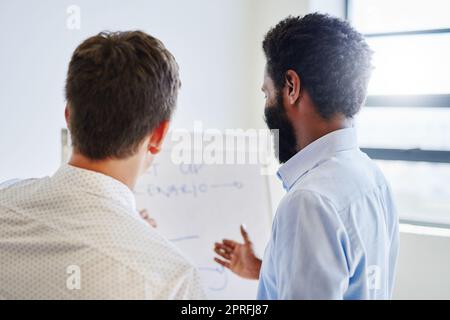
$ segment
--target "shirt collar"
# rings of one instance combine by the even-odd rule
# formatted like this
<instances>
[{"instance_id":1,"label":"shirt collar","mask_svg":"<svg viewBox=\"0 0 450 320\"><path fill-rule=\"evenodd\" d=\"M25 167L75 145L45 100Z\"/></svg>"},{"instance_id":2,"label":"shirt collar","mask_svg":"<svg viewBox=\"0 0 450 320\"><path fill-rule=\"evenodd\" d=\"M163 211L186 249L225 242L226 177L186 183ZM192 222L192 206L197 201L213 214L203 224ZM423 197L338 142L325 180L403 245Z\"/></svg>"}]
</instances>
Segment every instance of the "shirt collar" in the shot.
<instances>
[{"instance_id":1,"label":"shirt collar","mask_svg":"<svg viewBox=\"0 0 450 320\"><path fill-rule=\"evenodd\" d=\"M98 172L80 168L67 164L65 164L53 175L52 180L66 184L72 187L78 188L84 191L112 201L118 203L137 214L136 207L135 196L128 186L117 180L107 175Z\"/></svg>"},{"instance_id":2,"label":"shirt collar","mask_svg":"<svg viewBox=\"0 0 450 320\"><path fill-rule=\"evenodd\" d=\"M311 169L320 163L338 152L346 150L353 149L358 147L356 135L356 130L353 128L346 128L331 132L314 141L301 150L279 168L277 174L287 192L297 181L301 177Z\"/></svg>"}]
</instances>

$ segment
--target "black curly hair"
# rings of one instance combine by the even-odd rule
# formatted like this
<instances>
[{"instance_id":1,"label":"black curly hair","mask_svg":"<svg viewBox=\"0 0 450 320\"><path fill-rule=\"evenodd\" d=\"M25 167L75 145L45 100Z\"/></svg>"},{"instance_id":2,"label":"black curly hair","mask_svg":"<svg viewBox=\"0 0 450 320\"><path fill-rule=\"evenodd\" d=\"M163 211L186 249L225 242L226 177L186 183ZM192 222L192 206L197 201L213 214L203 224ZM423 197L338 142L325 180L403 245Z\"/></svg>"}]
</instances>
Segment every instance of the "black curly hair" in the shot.
<instances>
[{"instance_id":1,"label":"black curly hair","mask_svg":"<svg viewBox=\"0 0 450 320\"><path fill-rule=\"evenodd\" d=\"M290 69L296 71L301 80L301 87L307 91L319 113L323 118L328 119L334 115L339 113L351 118L358 112L364 102L372 68L371 62L372 52L361 34L352 28L348 22L323 14L314 13L295 17L290 16L280 22L267 33L263 42L263 48L267 61L267 72L274 82L275 86L278 91L284 87L286 71Z\"/></svg>"}]
</instances>

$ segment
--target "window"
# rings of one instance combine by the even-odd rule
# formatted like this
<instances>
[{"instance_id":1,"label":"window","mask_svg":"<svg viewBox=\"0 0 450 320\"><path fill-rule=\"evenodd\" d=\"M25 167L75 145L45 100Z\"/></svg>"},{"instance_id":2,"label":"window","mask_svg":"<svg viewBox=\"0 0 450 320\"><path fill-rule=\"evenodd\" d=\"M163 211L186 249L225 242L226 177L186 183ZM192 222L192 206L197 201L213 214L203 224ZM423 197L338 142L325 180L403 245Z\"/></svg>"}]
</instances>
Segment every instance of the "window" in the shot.
<instances>
[{"instance_id":1,"label":"window","mask_svg":"<svg viewBox=\"0 0 450 320\"><path fill-rule=\"evenodd\" d=\"M450 0L430 0L426 1L412 0L346 0L346 15L352 25L365 35L368 43L374 51L374 69L368 91L366 105L356 119L362 149L377 161L392 186L401 221L427 225L450 226L450 18Z\"/></svg>"}]
</instances>

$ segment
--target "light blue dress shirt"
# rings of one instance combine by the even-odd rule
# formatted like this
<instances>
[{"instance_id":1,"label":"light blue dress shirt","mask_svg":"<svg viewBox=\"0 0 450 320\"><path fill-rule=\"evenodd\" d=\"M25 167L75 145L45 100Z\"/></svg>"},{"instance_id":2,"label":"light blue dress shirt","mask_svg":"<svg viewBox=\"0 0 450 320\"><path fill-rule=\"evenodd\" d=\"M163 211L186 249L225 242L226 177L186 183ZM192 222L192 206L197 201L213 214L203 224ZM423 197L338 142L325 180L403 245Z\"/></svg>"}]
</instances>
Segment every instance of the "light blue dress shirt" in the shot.
<instances>
[{"instance_id":1,"label":"light blue dress shirt","mask_svg":"<svg viewBox=\"0 0 450 320\"><path fill-rule=\"evenodd\" d=\"M315 141L300 151L279 169L278 174L287 193L280 203L273 222L271 238L266 248L261 270L257 299L390 299L392 295L399 241L398 226L398 219L389 186L381 172L369 157L358 149L355 129L347 128L332 132Z\"/></svg>"}]
</instances>

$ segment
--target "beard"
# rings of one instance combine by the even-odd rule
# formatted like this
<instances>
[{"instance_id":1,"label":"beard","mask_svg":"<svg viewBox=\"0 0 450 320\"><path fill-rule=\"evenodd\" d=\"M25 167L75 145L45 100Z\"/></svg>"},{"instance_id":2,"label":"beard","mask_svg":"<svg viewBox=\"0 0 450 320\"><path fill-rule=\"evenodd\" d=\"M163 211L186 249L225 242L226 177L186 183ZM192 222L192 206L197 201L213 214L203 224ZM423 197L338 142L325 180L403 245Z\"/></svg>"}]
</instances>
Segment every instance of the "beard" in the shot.
<instances>
[{"instance_id":1,"label":"beard","mask_svg":"<svg viewBox=\"0 0 450 320\"><path fill-rule=\"evenodd\" d=\"M276 141L277 135L274 135L274 143L275 153L280 163L285 163L297 153L297 144L294 127L292 125L286 114L282 101L281 96L278 96L274 105L265 108L264 112L265 116L265 121L267 125L270 130L278 130L278 141Z\"/></svg>"}]
</instances>

